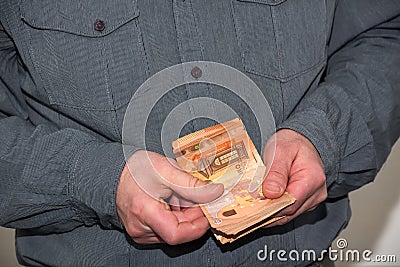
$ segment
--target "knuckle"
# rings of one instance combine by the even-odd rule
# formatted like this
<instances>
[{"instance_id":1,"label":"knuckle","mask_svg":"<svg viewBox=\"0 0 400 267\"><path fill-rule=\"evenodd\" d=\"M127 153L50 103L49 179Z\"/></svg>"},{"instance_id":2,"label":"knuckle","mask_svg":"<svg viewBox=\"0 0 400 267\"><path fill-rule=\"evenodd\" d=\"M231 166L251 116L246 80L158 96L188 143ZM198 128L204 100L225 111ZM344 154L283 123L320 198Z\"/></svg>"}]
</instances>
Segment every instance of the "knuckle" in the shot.
<instances>
[{"instance_id":1,"label":"knuckle","mask_svg":"<svg viewBox=\"0 0 400 267\"><path fill-rule=\"evenodd\" d=\"M282 225L283 225L289 222L291 219L289 216L286 216L284 217L278 221L277 220L277 224Z\"/></svg>"},{"instance_id":2,"label":"knuckle","mask_svg":"<svg viewBox=\"0 0 400 267\"><path fill-rule=\"evenodd\" d=\"M194 177L188 177L187 182L187 187L190 188L194 188L198 187L198 184L197 184L199 180Z\"/></svg>"},{"instance_id":3,"label":"knuckle","mask_svg":"<svg viewBox=\"0 0 400 267\"><path fill-rule=\"evenodd\" d=\"M147 243L143 241L145 240L133 238L131 239L137 244L145 244Z\"/></svg>"},{"instance_id":4,"label":"knuckle","mask_svg":"<svg viewBox=\"0 0 400 267\"><path fill-rule=\"evenodd\" d=\"M138 205L135 203L131 203L133 204L129 207L128 212L128 214L132 216L131 217L132 219L139 218L140 218L141 215L145 213L143 211L143 207L142 205Z\"/></svg>"},{"instance_id":5,"label":"knuckle","mask_svg":"<svg viewBox=\"0 0 400 267\"><path fill-rule=\"evenodd\" d=\"M326 182L326 177L323 171L321 169L321 171L317 176L318 182L322 185L324 185Z\"/></svg>"},{"instance_id":6,"label":"knuckle","mask_svg":"<svg viewBox=\"0 0 400 267\"><path fill-rule=\"evenodd\" d=\"M318 171L312 175L313 177L313 182L315 186L319 188L326 187L326 177L323 171Z\"/></svg>"},{"instance_id":7,"label":"knuckle","mask_svg":"<svg viewBox=\"0 0 400 267\"><path fill-rule=\"evenodd\" d=\"M165 242L169 245L177 245L180 243L176 240L173 239Z\"/></svg>"},{"instance_id":8,"label":"knuckle","mask_svg":"<svg viewBox=\"0 0 400 267\"><path fill-rule=\"evenodd\" d=\"M271 169L268 175L269 177L273 177L274 180L279 181L277 182L283 181L287 179L287 177L282 171L275 169Z\"/></svg>"},{"instance_id":9,"label":"knuckle","mask_svg":"<svg viewBox=\"0 0 400 267\"><path fill-rule=\"evenodd\" d=\"M315 210L318 206L317 204L316 206L314 206L305 211L306 212L311 212Z\"/></svg>"},{"instance_id":10,"label":"knuckle","mask_svg":"<svg viewBox=\"0 0 400 267\"><path fill-rule=\"evenodd\" d=\"M176 170L174 166L173 166L168 158L160 155L156 155L158 156L151 159L151 165L154 170L156 174L159 178L170 179L175 175Z\"/></svg>"},{"instance_id":11,"label":"knuckle","mask_svg":"<svg viewBox=\"0 0 400 267\"><path fill-rule=\"evenodd\" d=\"M296 212L297 208L298 207L291 206L287 208L287 214L294 214Z\"/></svg>"},{"instance_id":12,"label":"knuckle","mask_svg":"<svg viewBox=\"0 0 400 267\"><path fill-rule=\"evenodd\" d=\"M180 243L178 238L176 234L176 232L171 231L164 239L165 242L170 245L176 245Z\"/></svg>"},{"instance_id":13,"label":"knuckle","mask_svg":"<svg viewBox=\"0 0 400 267\"><path fill-rule=\"evenodd\" d=\"M126 229L126 231L132 239L140 239L142 236L142 232L135 227L128 226Z\"/></svg>"},{"instance_id":14,"label":"knuckle","mask_svg":"<svg viewBox=\"0 0 400 267\"><path fill-rule=\"evenodd\" d=\"M319 201L320 203L326 200L328 196L328 194L326 189L326 187L324 191L323 189L323 191L319 196Z\"/></svg>"}]
</instances>

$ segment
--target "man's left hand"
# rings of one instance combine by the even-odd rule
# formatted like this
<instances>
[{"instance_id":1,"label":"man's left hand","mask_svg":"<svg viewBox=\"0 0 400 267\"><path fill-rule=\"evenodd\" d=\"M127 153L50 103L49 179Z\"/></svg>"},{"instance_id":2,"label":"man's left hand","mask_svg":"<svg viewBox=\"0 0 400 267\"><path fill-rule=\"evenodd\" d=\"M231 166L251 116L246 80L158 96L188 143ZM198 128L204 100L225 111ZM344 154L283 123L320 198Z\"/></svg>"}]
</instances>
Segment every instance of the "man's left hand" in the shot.
<instances>
[{"instance_id":1,"label":"man's left hand","mask_svg":"<svg viewBox=\"0 0 400 267\"><path fill-rule=\"evenodd\" d=\"M296 198L295 203L279 212L278 216L286 215L286 217L268 226L282 225L303 213L315 209L317 205L324 201L327 197L326 179L323 164L318 152L314 146L307 138L295 131L288 129L281 129L268 141L264 151L264 162L267 167L268 172L263 183L263 193L268 198L278 198L286 191Z\"/></svg>"}]
</instances>

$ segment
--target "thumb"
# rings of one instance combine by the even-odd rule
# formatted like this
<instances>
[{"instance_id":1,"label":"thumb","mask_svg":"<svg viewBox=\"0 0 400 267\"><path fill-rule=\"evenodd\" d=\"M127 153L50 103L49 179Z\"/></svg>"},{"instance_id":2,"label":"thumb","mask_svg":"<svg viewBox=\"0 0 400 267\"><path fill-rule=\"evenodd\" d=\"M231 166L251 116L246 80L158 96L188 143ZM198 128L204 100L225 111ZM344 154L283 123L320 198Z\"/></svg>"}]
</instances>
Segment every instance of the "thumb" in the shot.
<instances>
[{"instance_id":1,"label":"thumb","mask_svg":"<svg viewBox=\"0 0 400 267\"><path fill-rule=\"evenodd\" d=\"M286 153L278 149L278 146L275 151L275 155L269 153L265 153L264 160L267 166L269 165L270 167L266 177L263 183L263 193L265 197L270 198L278 198L285 192L288 182L288 180L292 163L292 159L290 157L290 153Z\"/></svg>"},{"instance_id":2,"label":"thumb","mask_svg":"<svg viewBox=\"0 0 400 267\"><path fill-rule=\"evenodd\" d=\"M168 187L175 192L185 199L197 203L207 203L212 201L221 196L224 190L223 184L217 183L213 183L209 181L203 181L187 173L180 170L176 170L176 175L173 175L169 180Z\"/></svg>"}]
</instances>

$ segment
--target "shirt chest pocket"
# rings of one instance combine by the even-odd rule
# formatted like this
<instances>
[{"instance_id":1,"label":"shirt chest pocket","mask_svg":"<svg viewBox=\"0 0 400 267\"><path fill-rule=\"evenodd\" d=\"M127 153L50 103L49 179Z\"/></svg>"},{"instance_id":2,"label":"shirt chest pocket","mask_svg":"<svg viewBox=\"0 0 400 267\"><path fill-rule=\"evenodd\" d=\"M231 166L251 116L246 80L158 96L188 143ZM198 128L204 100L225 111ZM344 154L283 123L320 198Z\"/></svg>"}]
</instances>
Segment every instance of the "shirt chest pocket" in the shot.
<instances>
[{"instance_id":1,"label":"shirt chest pocket","mask_svg":"<svg viewBox=\"0 0 400 267\"><path fill-rule=\"evenodd\" d=\"M320 65L325 61L325 54L327 39L326 7L325 1L317 0L233 0L233 15L238 44L241 50L244 67L246 71L284 82Z\"/></svg>"},{"instance_id":2,"label":"shirt chest pocket","mask_svg":"<svg viewBox=\"0 0 400 267\"><path fill-rule=\"evenodd\" d=\"M66 106L73 108L100 110L111 110L128 103L135 87L145 80L145 59L141 36L137 21L139 15L136 0L104 1L87 0L83 1L68 0L64 1L50 0L22 0L20 9L22 18L27 34L27 43L32 63L42 82L50 104Z\"/></svg>"}]
</instances>

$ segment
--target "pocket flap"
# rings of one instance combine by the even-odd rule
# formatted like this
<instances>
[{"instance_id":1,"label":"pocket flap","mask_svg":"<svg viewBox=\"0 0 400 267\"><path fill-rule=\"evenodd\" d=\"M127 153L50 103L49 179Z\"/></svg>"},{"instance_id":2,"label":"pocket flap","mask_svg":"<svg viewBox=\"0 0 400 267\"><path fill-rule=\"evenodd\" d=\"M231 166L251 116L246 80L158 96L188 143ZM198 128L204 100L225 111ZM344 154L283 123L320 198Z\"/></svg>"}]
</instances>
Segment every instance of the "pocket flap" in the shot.
<instances>
[{"instance_id":1,"label":"pocket flap","mask_svg":"<svg viewBox=\"0 0 400 267\"><path fill-rule=\"evenodd\" d=\"M21 7L21 12L22 20L32 27L39 29L59 31L90 37L99 37L104 36L116 30L121 26L137 17L139 13L137 6L136 0L102 1L91 0L87 1L67 0L62 1L50 0L22 0ZM104 28L95 30L95 23L100 20L104 23Z\"/></svg>"}]
</instances>

